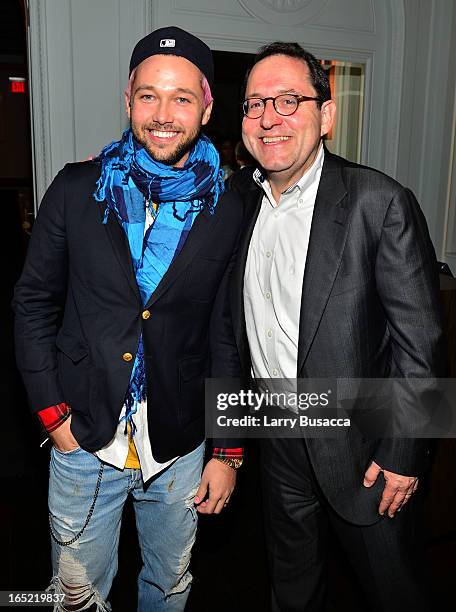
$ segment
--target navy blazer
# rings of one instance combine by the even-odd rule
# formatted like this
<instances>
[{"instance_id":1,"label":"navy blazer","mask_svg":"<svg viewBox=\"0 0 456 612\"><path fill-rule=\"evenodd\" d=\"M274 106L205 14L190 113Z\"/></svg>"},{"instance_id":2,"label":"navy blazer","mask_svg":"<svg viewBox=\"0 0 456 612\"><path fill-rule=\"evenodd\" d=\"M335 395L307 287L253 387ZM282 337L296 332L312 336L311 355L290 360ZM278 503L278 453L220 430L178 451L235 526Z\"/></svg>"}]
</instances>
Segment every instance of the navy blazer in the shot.
<instances>
[{"instance_id":1,"label":"navy blazer","mask_svg":"<svg viewBox=\"0 0 456 612\"><path fill-rule=\"evenodd\" d=\"M71 429L80 446L91 453L105 446L114 436L128 386L140 335L143 334L147 384L149 434L154 458L161 463L192 451L204 438L204 377L238 376L240 371L229 310L228 290L244 208L236 193L225 193L218 202L213 216L206 209L198 215L183 247L145 306L141 302L126 235L114 213L109 215L107 225L102 223L105 205L94 201L93 194L100 171L100 162L92 161L67 165L56 177L45 195L36 220L23 273L16 287L13 305L16 315L16 356L33 412L64 401L71 405L72 413ZM237 441L216 440L215 445L236 446Z\"/></svg>"}]
</instances>

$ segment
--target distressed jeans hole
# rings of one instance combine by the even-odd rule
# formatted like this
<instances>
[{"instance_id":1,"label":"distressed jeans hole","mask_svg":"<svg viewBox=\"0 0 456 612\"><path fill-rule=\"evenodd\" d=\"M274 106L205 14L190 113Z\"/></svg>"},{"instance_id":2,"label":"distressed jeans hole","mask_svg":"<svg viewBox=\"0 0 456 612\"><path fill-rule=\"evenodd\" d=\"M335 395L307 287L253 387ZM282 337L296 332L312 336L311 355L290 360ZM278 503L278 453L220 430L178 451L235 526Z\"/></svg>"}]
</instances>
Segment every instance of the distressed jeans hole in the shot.
<instances>
[{"instance_id":1,"label":"distressed jeans hole","mask_svg":"<svg viewBox=\"0 0 456 612\"><path fill-rule=\"evenodd\" d=\"M88 612L92 611L111 612L111 608L109 603L105 602L96 589L92 585L88 584L83 586L70 584L63 581L60 577L57 576L52 579L51 585L48 587L47 592L65 595L65 599L63 603L54 605L54 612L74 612L83 611Z\"/></svg>"}]
</instances>

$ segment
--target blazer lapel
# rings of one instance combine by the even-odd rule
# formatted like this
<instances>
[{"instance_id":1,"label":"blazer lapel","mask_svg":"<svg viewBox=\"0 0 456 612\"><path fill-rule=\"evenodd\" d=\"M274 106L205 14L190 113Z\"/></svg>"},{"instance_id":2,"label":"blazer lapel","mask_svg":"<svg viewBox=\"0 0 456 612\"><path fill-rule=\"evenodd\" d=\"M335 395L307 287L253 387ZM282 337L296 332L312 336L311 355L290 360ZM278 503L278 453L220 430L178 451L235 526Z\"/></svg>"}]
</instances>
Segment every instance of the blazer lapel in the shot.
<instances>
[{"instance_id":1,"label":"blazer lapel","mask_svg":"<svg viewBox=\"0 0 456 612\"><path fill-rule=\"evenodd\" d=\"M197 216L187 237L182 249L170 266L153 293L151 295L146 305L147 308L151 307L164 293L172 285L182 272L191 262L200 249L203 247L206 241L207 233L211 231L219 221L217 214L217 207L215 214L211 214L205 207Z\"/></svg>"},{"instance_id":2,"label":"blazer lapel","mask_svg":"<svg viewBox=\"0 0 456 612\"><path fill-rule=\"evenodd\" d=\"M204 245L205 237L210 228L218 222L217 214L213 215L209 213L207 209L203 209L196 219L181 251L172 263L145 306L150 307L169 287L190 262L197 253ZM123 229L114 214L110 213L105 227L120 267L127 278L130 285L141 303L142 302L134 271L132 259L127 237ZM106 205L99 207L101 218L103 220Z\"/></svg>"},{"instance_id":3,"label":"blazer lapel","mask_svg":"<svg viewBox=\"0 0 456 612\"><path fill-rule=\"evenodd\" d=\"M260 209L263 195L261 190L252 180L252 185L243 197L245 206L244 227L240 238L236 263L233 273L231 295L232 317L234 330L236 341L240 355L243 355L246 346L247 340L244 309L243 290L245 270L249 247L252 235Z\"/></svg>"},{"instance_id":4,"label":"blazer lapel","mask_svg":"<svg viewBox=\"0 0 456 612\"><path fill-rule=\"evenodd\" d=\"M114 213L110 212L105 227L113 248L116 257L120 267L126 276L129 284L141 303L141 298L134 271L132 259L127 237L124 231ZM99 207L101 215L101 219L103 219L106 207L106 203Z\"/></svg>"},{"instance_id":5,"label":"blazer lapel","mask_svg":"<svg viewBox=\"0 0 456 612\"><path fill-rule=\"evenodd\" d=\"M346 196L347 192L342 176L342 167L339 161L327 151L325 151L325 160L315 204L310 235L304 275L301 304L299 332L297 374L298 378L303 367L330 294L340 263L347 236L349 225L350 204Z\"/></svg>"}]
</instances>

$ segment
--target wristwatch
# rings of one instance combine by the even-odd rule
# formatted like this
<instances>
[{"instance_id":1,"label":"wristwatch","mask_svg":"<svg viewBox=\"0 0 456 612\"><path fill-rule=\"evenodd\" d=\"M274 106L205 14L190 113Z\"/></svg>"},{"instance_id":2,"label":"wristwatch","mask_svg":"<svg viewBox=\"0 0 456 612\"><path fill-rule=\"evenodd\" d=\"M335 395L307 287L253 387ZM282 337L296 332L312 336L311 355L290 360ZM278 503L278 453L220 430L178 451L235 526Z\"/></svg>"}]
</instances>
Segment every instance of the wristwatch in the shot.
<instances>
[{"instance_id":1,"label":"wristwatch","mask_svg":"<svg viewBox=\"0 0 456 612\"><path fill-rule=\"evenodd\" d=\"M238 469L242 464L243 462L243 458L224 458L216 456L214 458L223 463L234 469Z\"/></svg>"}]
</instances>

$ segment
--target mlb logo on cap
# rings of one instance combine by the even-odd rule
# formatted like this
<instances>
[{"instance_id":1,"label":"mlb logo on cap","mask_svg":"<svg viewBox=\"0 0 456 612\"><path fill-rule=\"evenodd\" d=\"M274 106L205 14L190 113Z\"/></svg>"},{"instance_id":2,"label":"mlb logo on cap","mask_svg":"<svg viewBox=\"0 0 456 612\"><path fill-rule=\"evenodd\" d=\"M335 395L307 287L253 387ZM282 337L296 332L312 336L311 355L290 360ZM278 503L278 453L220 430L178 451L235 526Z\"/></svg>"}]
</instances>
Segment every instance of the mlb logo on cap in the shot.
<instances>
[{"instance_id":1,"label":"mlb logo on cap","mask_svg":"<svg viewBox=\"0 0 456 612\"><path fill-rule=\"evenodd\" d=\"M173 39L161 39L160 42L160 47L175 47L175 42L177 42Z\"/></svg>"}]
</instances>

